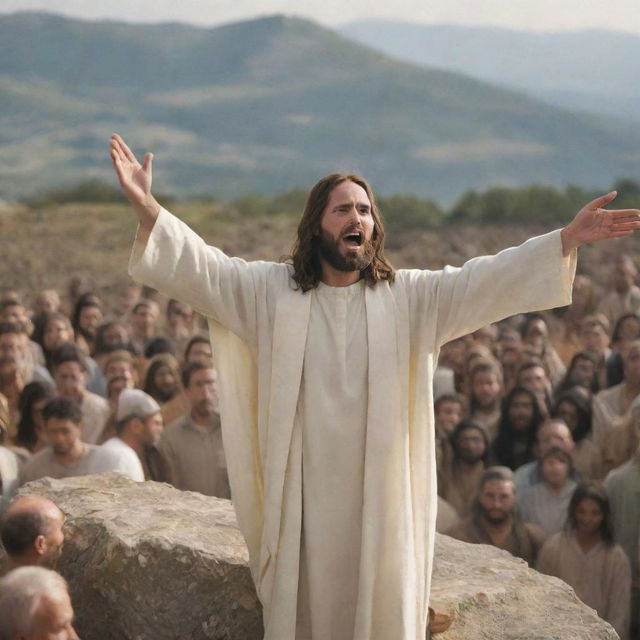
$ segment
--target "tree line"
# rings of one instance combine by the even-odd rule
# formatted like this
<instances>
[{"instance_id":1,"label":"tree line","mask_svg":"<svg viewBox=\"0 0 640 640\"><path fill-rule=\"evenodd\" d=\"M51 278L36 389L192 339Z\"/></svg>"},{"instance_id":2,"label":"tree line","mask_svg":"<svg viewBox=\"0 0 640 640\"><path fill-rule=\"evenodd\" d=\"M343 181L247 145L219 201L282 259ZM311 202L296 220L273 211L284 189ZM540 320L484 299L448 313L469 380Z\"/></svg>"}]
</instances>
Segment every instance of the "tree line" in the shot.
<instances>
[{"instance_id":1,"label":"tree line","mask_svg":"<svg viewBox=\"0 0 640 640\"><path fill-rule=\"evenodd\" d=\"M616 189L619 194L615 204L616 208L637 208L640 198L640 182L623 177L610 187L600 190L590 190L575 186L569 186L563 189L541 185L532 185L516 188L495 186L483 191L468 190L449 208L444 208L434 201L410 195L398 195L380 196L378 200L386 225L392 232L410 229L434 229L450 223L503 223L510 224L543 223L566 220L568 214L576 211L587 202L610 189ZM21 202L30 208L37 209L68 203L115 203L124 202L124 197L118 188L98 180L92 180L71 186L47 191L35 196L24 198ZM224 204L243 218L256 218L282 215L298 217L304 207L307 191L302 189L294 189L274 196L249 194ZM167 207L176 201L170 195L160 195L158 199ZM215 197L201 198L197 201L219 202Z\"/></svg>"}]
</instances>

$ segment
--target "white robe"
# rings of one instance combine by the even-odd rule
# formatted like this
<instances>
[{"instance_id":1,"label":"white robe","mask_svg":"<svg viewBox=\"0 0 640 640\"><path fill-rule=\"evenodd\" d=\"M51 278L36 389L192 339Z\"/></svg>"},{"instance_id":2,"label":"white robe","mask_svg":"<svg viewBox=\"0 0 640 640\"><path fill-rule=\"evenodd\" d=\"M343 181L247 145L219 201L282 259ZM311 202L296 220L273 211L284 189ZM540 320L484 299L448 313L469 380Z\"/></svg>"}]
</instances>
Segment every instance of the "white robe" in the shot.
<instances>
[{"instance_id":1,"label":"white robe","mask_svg":"<svg viewBox=\"0 0 640 640\"><path fill-rule=\"evenodd\" d=\"M569 304L576 254L563 258L559 230L493 256L472 259L461 268L448 267L440 271L398 270L394 284L380 283L365 290L368 360L360 567L353 640L422 640L425 636L437 505L432 386L433 372L440 344L513 314ZM228 258L218 249L206 246L202 239L163 209L145 245L135 243L129 270L133 277L189 304L208 317L220 380L219 389L223 434L233 500L239 524L248 545L252 574L264 608L265 640L294 640L296 627L302 518L303 452L301 429L295 428L312 296L294 289L289 265Z\"/></svg>"}]
</instances>

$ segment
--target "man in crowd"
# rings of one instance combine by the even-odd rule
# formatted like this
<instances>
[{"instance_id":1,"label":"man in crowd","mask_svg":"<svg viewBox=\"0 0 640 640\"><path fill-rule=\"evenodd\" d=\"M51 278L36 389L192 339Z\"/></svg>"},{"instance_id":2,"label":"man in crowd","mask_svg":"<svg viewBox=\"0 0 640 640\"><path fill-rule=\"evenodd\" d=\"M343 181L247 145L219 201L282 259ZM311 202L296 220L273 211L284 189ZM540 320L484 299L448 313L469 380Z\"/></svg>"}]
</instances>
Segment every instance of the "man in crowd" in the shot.
<instances>
[{"instance_id":1,"label":"man in crowd","mask_svg":"<svg viewBox=\"0 0 640 640\"><path fill-rule=\"evenodd\" d=\"M445 465L439 477L439 493L456 511L461 518L469 515L473 499L475 495L479 480L484 470L488 452L488 442L487 435L483 428L470 421L463 421L458 424L451 437L453 456L449 464Z\"/></svg>"},{"instance_id":2,"label":"man in crowd","mask_svg":"<svg viewBox=\"0 0 640 640\"><path fill-rule=\"evenodd\" d=\"M521 466L515 470L513 478L518 494L521 494L524 490L533 485L542 481L542 477L540 473L540 460L545 453L550 449L554 447L558 447L570 454L573 452L575 445L570 430L564 421L558 418L554 418L545 420L538 429L536 436L536 460L530 462Z\"/></svg>"},{"instance_id":3,"label":"man in crowd","mask_svg":"<svg viewBox=\"0 0 640 640\"><path fill-rule=\"evenodd\" d=\"M503 393L503 388L501 374L496 365L488 362L480 362L473 367L470 373L470 418L473 423L485 429L489 440L493 440L497 434L497 426L500 418L501 400Z\"/></svg>"},{"instance_id":4,"label":"man in crowd","mask_svg":"<svg viewBox=\"0 0 640 640\"><path fill-rule=\"evenodd\" d=\"M613 527L614 539L625 551L631 564L632 586L631 620L632 634L634 638L640 631L640 538L640 445L634 456L621 466L611 471L607 476L604 483L610 502ZM636 442L640 442L640 423L636 423Z\"/></svg>"},{"instance_id":5,"label":"man in crowd","mask_svg":"<svg viewBox=\"0 0 640 640\"><path fill-rule=\"evenodd\" d=\"M102 397L87 390L86 385L88 370L84 355L80 351L74 344L64 343L55 349L52 355L52 360L55 384L59 395L72 400L80 407L83 421L82 440L90 445L99 442L110 413L109 403Z\"/></svg>"},{"instance_id":6,"label":"man in crowd","mask_svg":"<svg viewBox=\"0 0 640 640\"><path fill-rule=\"evenodd\" d=\"M92 474L111 471L121 473L136 481L145 481L145 475L142 462L145 457L146 448L155 446L158 442L163 429L163 423L159 405L152 397L138 389L124 389L119 395L116 417L116 436L109 439L97 449L94 455L91 470Z\"/></svg>"},{"instance_id":7,"label":"man in crowd","mask_svg":"<svg viewBox=\"0 0 640 640\"><path fill-rule=\"evenodd\" d=\"M593 422L592 426L594 443L601 448L615 421L623 416L629 408L633 400L640 392L640 339L631 343L623 355L624 371L623 381L619 384L599 392L595 397L593 403Z\"/></svg>"},{"instance_id":8,"label":"man in crowd","mask_svg":"<svg viewBox=\"0 0 640 640\"><path fill-rule=\"evenodd\" d=\"M216 372L211 362L197 361L185 366L182 378L185 394L190 404L190 412L177 420L167 427L161 437L159 447L169 462L175 475L175 485L178 489L196 491L208 495L224 498L231 498L216 395Z\"/></svg>"},{"instance_id":9,"label":"man in crowd","mask_svg":"<svg viewBox=\"0 0 640 640\"><path fill-rule=\"evenodd\" d=\"M263 606L266 639L321 636L409 639L425 636L436 510L432 403L434 356L444 342L515 313L568 304L573 271L573 250L587 241L632 234L640 225L640 211L602 211L615 196L613 192L586 205L566 228L495 256L471 261L461 268L440 271L394 270L384 256L384 231L371 187L357 175L332 174L319 181L310 192L290 264L247 262L227 258L160 207L151 193L151 154L140 164L123 140L115 134L111 140L111 157L121 185L133 205L140 223L131 263L131 275L186 302L209 318L216 362L221 374L221 408L236 514L249 548L251 568Z\"/></svg>"},{"instance_id":10,"label":"man in crowd","mask_svg":"<svg viewBox=\"0 0 640 640\"><path fill-rule=\"evenodd\" d=\"M540 361L533 360L528 360L521 365L518 372L516 381L517 385L531 390L536 396L541 414L545 417L549 416L551 404L551 399L552 385L546 370Z\"/></svg>"},{"instance_id":11,"label":"man in crowd","mask_svg":"<svg viewBox=\"0 0 640 640\"><path fill-rule=\"evenodd\" d=\"M29 566L17 568L0 580L0 638L8 640L42 640L46 639L65 640L79 640L73 626L74 613L66 582L61 576L54 571L40 567Z\"/></svg>"},{"instance_id":12,"label":"man in crowd","mask_svg":"<svg viewBox=\"0 0 640 640\"><path fill-rule=\"evenodd\" d=\"M471 543L492 545L505 550L534 566L538 551L544 542L544 533L536 527L521 520L517 511L517 494L511 471L505 467L489 467L481 477L471 515L453 526L447 533L454 538Z\"/></svg>"},{"instance_id":13,"label":"man in crowd","mask_svg":"<svg viewBox=\"0 0 640 640\"><path fill-rule=\"evenodd\" d=\"M612 276L612 283L613 287L608 295L603 298L599 306L598 311L606 316L612 327L620 316L630 313L638 313L640 309L640 288L634 284L638 273L637 268L631 257L621 253L616 261Z\"/></svg>"},{"instance_id":14,"label":"man in crowd","mask_svg":"<svg viewBox=\"0 0 640 640\"><path fill-rule=\"evenodd\" d=\"M45 436L50 444L29 458L22 468L20 474L20 485L45 476L57 478L85 475L91 472L92 459L96 446L82 441L82 413L80 408L74 400L66 397L56 397L49 401L43 409L44 430Z\"/></svg>"},{"instance_id":15,"label":"man in crowd","mask_svg":"<svg viewBox=\"0 0 640 640\"><path fill-rule=\"evenodd\" d=\"M21 566L32 566L55 567L62 550L64 539L63 527L64 517L61 511L52 501L40 496L22 496L11 503L0 522L0 537L7 556L5 567L5 573Z\"/></svg>"},{"instance_id":16,"label":"man in crowd","mask_svg":"<svg viewBox=\"0 0 640 640\"><path fill-rule=\"evenodd\" d=\"M592 354L596 360L597 364L597 380L599 389L606 389L609 385L609 371L611 367L614 355L610 347L610 335L609 337L610 325L609 320L603 314L587 315L580 324L579 335L582 349L587 352Z\"/></svg>"},{"instance_id":17,"label":"man in crowd","mask_svg":"<svg viewBox=\"0 0 640 640\"><path fill-rule=\"evenodd\" d=\"M130 323L132 332L131 341L137 355L143 355L146 344L157 334L157 324L159 313L158 305L155 301L147 299L141 299L136 303L131 312L130 319Z\"/></svg>"}]
</instances>

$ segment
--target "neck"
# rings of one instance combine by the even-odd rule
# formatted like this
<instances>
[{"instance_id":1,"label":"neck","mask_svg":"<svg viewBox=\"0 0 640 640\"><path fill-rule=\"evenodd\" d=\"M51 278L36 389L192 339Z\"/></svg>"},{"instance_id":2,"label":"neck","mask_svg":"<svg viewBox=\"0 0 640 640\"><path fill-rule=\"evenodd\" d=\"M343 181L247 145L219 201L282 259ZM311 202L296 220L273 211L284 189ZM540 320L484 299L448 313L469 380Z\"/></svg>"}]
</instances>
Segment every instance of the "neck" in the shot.
<instances>
[{"instance_id":1,"label":"neck","mask_svg":"<svg viewBox=\"0 0 640 640\"><path fill-rule=\"evenodd\" d=\"M352 285L359 281L361 277L360 271L341 271L334 268L321 258L320 258L322 270L322 274L321 279L324 284L335 287L343 287Z\"/></svg>"},{"instance_id":2,"label":"neck","mask_svg":"<svg viewBox=\"0 0 640 640\"><path fill-rule=\"evenodd\" d=\"M576 530L575 533L577 541L580 547L585 551L589 550L599 543L601 539L601 535L599 531L596 531L591 533L587 533Z\"/></svg>"},{"instance_id":3,"label":"neck","mask_svg":"<svg viewBox=\"0 0 640 640\"><path fill-rule=\"evenodd\" d=\"M213 429L217 426L218 420L218 416L215 414L209 414L204 416L192 411L191 416L192 421L198 426L207 428L208 429Z\"/></svg>"},{"instance_id":4,"label":"neck","mask_svg":"<svg viewBox=\"0 0 640 640\"><path fill-rule=\"evenodd\" d=\"M560 494L564 488L566 484L566 482L560 485L547 483L545 483L545 484L549 491L555 494Z\"/></svg>"},{"instance_id":5,"label":"neck","mask_svg":"<svg viewBox=\"0 0 640 640\"><path fill-rule=\"evenodd\" d=\"M67 465L71 464L80 458L83 454L85 449L83 444L80 440L76 440L71 449L67 452L63 454L58 454L54 452L54 457L60 464Z\"/></svg>"},{"instance_id":6,"label":"neck","mask_svg":"<svg viewBox=\"0 0 640 640\"><path fill-rule=\"evenodd\" d=\"M27 554L20 556L10 556L6 555L5 567L7 573L17 568L28 566L35 566L39 565L39 556L34 553L32 554Z\"/></svg>"},{"instance_id":7,"label":"neck","mask_svg":"<svg viewBox=\"0 0 640 640\"><path fill-rule=\"evenodd\" d=\"M474 461L470 461L460 458L456 458L455 463L458 468L463 472L469 472L475 469L479 466L483 466L483 462L479 459Z\"/></svg>"},{"instance_id":8,"label":"neck","mask_svg":"<svg viewBox=\"0 0 640 640\"><path fill-rule=\"evenodd\" d=\"M130 447L140 456L143 452L143 445L134 435L126 432L119 436L122 441Z\"/></svg>"}]
</instances>

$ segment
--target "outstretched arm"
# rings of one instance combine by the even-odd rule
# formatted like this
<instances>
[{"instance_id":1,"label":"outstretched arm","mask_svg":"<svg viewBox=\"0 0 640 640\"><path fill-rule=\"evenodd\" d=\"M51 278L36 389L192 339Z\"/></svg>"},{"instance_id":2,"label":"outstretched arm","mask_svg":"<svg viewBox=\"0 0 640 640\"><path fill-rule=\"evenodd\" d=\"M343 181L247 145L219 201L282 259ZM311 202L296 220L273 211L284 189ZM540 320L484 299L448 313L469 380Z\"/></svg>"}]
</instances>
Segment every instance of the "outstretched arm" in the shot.
<instances>
[{"instance_id":1,"label":"outstretched arm","mask_svg":"<svg viewBox=\"0 0 640 640\"><path fill-rule=\"evenodd\" d=\"M636 209L606 210L602 208L614 200L617 195L616 190L595 199L586 205L578 212L573 220L561 232L563 255L567 256L575 249L584 244L606 239L624 237L632 235L635 230L640 229L640 210Z\"/></svg>"},{"instance_id":2,"label":"outstretched arm","mask_svg":"<svg viewBox=\"0 0 640 640\"><path fill-rule=\"evenodd\" d=\"M152 175L152 162L153 156L150 152L144 156L143 163L139 163L136 157L121 137L117 134L113 134L110 140L110 153L113 165L122 189L137 213L140 227L138 235L138 239L144 243L148 238L160 211L160 206L151 193Z\"/></svg>"}]
</instances>

